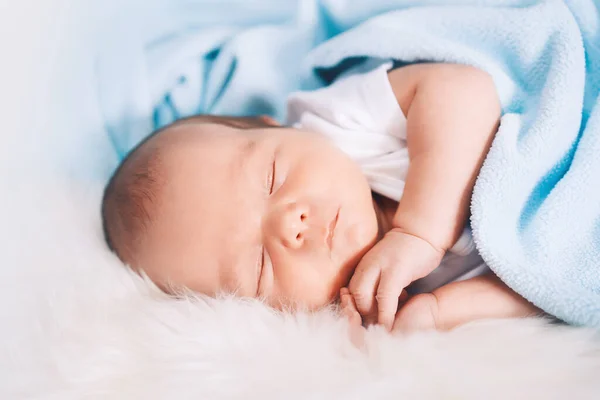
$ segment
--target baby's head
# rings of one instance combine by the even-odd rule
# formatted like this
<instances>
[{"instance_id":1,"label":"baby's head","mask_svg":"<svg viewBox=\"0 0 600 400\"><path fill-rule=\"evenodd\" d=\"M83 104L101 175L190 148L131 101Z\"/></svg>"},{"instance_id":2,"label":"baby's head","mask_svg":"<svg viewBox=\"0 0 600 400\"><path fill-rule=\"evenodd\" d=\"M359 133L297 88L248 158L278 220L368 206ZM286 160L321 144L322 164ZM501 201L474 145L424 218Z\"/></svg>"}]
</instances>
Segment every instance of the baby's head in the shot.
<instances>
[{"instance_id":1,"label":"baby's head","mask_svg":"<svg viewBox=\"0 0 600 400\"><path fill-rule=\"evenodd\" d=\"M183 288L211 296L221 292L235 292L238 296L263 298L274 307L300 305L312 309L325 305L336 297L340 288L346 285L359 260L378 238L378 223L369 186L358 165L324 138L313 133L278 126L266 118L244 118L200 116L179 121L155 133L133 150L115 173L105 191L102 207L103 221L107 243L120 259L138 272L142 271L166 292Z\"/></svg>"}]
</instances>

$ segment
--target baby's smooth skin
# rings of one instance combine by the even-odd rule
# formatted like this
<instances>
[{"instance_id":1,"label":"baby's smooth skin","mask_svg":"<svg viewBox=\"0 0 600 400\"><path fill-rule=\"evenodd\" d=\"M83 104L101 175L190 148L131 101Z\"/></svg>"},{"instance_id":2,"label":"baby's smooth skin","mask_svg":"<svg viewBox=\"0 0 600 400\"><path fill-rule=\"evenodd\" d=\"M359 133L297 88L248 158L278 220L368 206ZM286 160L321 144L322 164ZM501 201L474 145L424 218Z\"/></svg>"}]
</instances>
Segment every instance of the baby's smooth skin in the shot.
<instances>
[{"instance_id":1,"label":"baby's smooth skin","mask_svg":"<svg viewBox=\"0 0 600 400\"><path fill-rule=\"evenodd\" d=\"M406 300L403 289L413 281L431 273L458 238L467 220L473 183L499 124L500 108L493 83L488 75L471 67L443 64L418 64L394 70L387 74L401 109L407 117L407 143L411 162L401 203L373 196L366 180L355 162L319 134L279 126L268 118L257 119L202 116L179 121L144 141L119 168L106 190L102 208L108 244L125 263L144 273L166 292L185 288L211 296L224 291L247 297L260 297L273 307L321 308L340 296L343 311L355 325L378 323L395 330L448 329L475 319L519 317L537 313L535 307L510 290L493 274L451 284Z\"/></svg>"}]
</instances>

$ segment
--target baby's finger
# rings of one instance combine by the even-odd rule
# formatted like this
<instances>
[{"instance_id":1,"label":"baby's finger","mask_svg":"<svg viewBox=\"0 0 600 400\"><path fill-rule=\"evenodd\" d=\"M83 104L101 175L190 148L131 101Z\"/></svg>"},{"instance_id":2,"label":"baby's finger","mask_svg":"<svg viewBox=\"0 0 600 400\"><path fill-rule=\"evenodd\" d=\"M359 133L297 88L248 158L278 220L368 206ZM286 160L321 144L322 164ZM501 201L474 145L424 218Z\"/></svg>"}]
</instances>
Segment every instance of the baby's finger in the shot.
<instances>
[{"instance_id":1,"label":"baby's finger","mask_svg":"<svg viewBox=\"0 0 600 400\"><path fill-rule=\"evenodd\" d=\"M380 268L375 265L369 263L368 254L359 264L354 274L351 279L348 287L355 303L358 311L363 317L366 323L370 323L375 321L377 317L377 304L375 299L376 289L379 282L380 274Z\"/></svg>"},{"instance_id":2,"label":"baby's finger","mask_svg":"<svg viewBox=\"0 0 600 400\"><path fill-rule=\"evenodd\" d=\"M348 320L351 326L362 326L362 318L358 312L355 304L352 297L347 288L342 288L340 292L340 298L341 312Z\"/></svg>"},{"instance_id":3,"label":"baby's finger","mask_svg":"<svg viewBox=\"0 0 600 400\"><path fill-rule=\"evenodd\" d=\"M340 300L341 300L346 296L350 294L349 289L345 287L342 287L340 290Z\"/></svg>"},{"instance_id":4,"label":"baby's finger","mask_svg":"<svg viewBox=\"0 0 600 400\"><path fill-rule=\"evenodd\" d=\"M340 304L342 313L349 323L349 333L351 342L358 348L360 349L364 347L364 342L365 330L362 325L362 319L355 306L352 296L347 288L342 288L340 291Z\"/></svg>"},{"instance_id":5,"label":"baby's finger","mask_svg":"<svg viewBox=\"0 0 600 400\"><path fill-rule=\"evenodd\" d=\"M341 288L340 291L340 303L341 309L345 311L347 309L353 310L358 312L354 303L352 300L352 296L347 288Z\"/></svg>"},{"instance_id":6,"label":"baby's finger","mask_svg":"<svg viewBox=\"0 0 600 400\"><path fill-rule=\"evenodd\" d=\"M398 309L399 300L404 288L410 284L410 279L408 278L398 270L394 269L389 269L382 272L381 280L376 294L378 313L378 323L384 326L388 331L392 329L396 313Z\"/></svg>"}]
</instances>

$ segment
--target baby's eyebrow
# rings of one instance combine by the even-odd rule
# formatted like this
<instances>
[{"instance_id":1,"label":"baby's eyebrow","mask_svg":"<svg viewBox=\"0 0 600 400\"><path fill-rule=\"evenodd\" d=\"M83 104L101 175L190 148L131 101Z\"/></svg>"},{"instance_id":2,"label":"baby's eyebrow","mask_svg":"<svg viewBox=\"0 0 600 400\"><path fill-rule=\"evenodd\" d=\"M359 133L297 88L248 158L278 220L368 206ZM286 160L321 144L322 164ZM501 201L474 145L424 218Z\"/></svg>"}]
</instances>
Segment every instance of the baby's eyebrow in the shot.
<instances>
[{"instance_id":1,"label":"baby's eyebrow","mask_svg":"<svg viewBox=\"0 0 600 400\"><path fill-rule=\"evenodd\" d=\"M241 146L234 163L236 173L241 174L247 167L250 161L258 150L257 142L252 139L246 139L246 143Z\"/></svg>"},{"instance_id":2,"label":"baby's eyebrow","mask_svg":"<svg viewBox=\"0 0 600 400\"><path fill-rule=\"evenodd\" d=\"M253 154L258 150L257 141L253 139L248 139L247 143L243 146L242 151L243 158L247 158L248 159L252 158Z\"/></svg>"}]
</instances>

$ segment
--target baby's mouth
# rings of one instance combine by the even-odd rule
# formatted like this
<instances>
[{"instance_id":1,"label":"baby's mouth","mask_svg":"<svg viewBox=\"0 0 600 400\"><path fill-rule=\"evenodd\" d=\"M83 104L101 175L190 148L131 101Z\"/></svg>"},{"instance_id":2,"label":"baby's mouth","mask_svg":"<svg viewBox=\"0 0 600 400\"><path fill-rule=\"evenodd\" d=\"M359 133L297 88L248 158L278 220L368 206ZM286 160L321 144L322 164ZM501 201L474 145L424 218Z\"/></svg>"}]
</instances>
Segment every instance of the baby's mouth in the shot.
<instances>
[{"instance_id":1,"label":"baby's mouth","mask_svg":"<svg viewBox=\"0 0 600 400\"><path fill-rule=\"evenodd\" d=\"M328 231L327 238L326 240L331 254L333 244L333 239L335 231L339 217L340 210L339 207L335 215L332 219L328 227Z\"/></svg>"}]
</instances>

